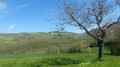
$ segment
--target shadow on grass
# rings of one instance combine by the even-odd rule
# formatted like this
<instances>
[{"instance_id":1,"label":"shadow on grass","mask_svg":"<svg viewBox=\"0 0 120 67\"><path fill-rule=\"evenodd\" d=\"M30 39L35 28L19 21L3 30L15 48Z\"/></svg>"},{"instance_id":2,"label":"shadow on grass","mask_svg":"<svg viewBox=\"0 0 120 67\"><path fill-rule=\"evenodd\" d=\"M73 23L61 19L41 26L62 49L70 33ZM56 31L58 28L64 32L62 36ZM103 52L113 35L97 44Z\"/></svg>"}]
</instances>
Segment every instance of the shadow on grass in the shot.
<instances>
[{"instance_id":1,"label":"shadow on grass","mask_svg":"<svg viewBox=\"0 0 120 67\"><path fill-rule=\"evenodd\" d=\"M103 53L104 55L115 56L119 56L119 55L108 53Z\"/></svg>"},{"instance_id":2,"label":"shadow on grass","mask_svg":"<svg viewBox=\"0 0 120 67\"><path fill-rule=\"evenodd\" d=\"M45 67L50 66L64 66L74 64L78 64L86 62L84 60L74 59L62 57L57 57L55 58L45 58L39 61L34 62L30 64L30 67L36 67L47 66Z\"/></svg>"},{"instance_id":3,"label":"shadow on grass","mask_svg":"<svg viewBox=\"0 0 120 67\"><path fill-rule=\"evenodd\" d=\"M108 53L103 53L103 55L112 55L114 54Z\"/></svg>"}]
</instances>

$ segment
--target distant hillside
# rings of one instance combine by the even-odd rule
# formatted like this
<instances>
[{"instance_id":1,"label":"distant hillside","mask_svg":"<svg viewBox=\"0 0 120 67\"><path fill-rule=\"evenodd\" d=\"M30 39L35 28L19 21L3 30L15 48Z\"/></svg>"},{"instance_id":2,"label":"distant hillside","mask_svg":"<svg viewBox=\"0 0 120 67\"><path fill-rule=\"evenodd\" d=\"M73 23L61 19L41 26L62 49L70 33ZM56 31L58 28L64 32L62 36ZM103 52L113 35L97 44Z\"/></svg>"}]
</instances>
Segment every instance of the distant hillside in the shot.
<instances>
[{"instance_id":1,"label":"distant hillside","mask_svg":"<svg viewBox=\"0 0 120 67\"><path fill-rule=\"evenodd\" d=\"M120 32L120 30L117 30L117 29L120 29L120 22L114 25L111 28L107 30L107 35L106 35L106 39L107 41L110 40L112 38L115 37L115 34L117 34L118 32ZM116 31L115 31L116 30ZM116 37L117 37L117 36Z\"/></svg>"},{"instance_id":2,"label":"distant hillside","mask_svg":"<svg viewBox=\"0 0 120 67\"><path fill-rule=\"evenodd\" d=\"M0 44L6 44L7 46L7 44L16 42L16 41L28 38L32 38L37 37L48 39L53 39L66 38L76 38L80 36L80 34L73 33L69 32L51 32L47 33L41 32L32 32L30 33L24 32L20 33L0 33Z\"/></svg>"},{"instance_id":3,"label":"distant hillside","mask_svg":"<svg viewBox=\"0 0 120 67\"><path fill-rule=\"evenodd\" d=\"M29 33L23 32L25 33L8 33L0 34L0 54L19 54L34 53L62 53L60 52L65 53L70 52L71 48L72 49L71 45L75 45L73 44L76 43L76 42L81 44L83 45L85 42L85 45L83 46L85 47L80 47L85 49L88 48L88 49L83 51L87 51L88 50L88 53L90 51L89 44L84 41L86 41L87 40L91 38L89 36L85 36L85 38L82 34L78 34L69 32L51 32L47 33L41 32L35 32ZM83 42L84 42L84 43L81 43ZM77 48L76 46L75 48Z\"/></svg>"}]
</instances>

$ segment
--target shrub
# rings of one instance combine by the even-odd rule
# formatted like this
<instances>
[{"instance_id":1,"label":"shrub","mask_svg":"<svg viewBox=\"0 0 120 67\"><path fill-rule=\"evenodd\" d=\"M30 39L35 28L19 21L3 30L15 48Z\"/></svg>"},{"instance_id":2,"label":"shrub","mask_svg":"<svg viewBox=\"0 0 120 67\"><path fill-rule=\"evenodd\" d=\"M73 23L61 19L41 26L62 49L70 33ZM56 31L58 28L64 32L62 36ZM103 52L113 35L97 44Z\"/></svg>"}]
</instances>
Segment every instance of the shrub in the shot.
<instances>
[{"instance_id":1,"label":"shrub","mask_svg":"<svg viewBox=\"0 0 120 67\"><path fill-rule=\"evenodd\" d=\"M112 39L113 43L111 44L113 44L111 50L112 55L113 54L120 55L120 30L119 32L120 28L119 26L117 27L115 27L113 32L114 36Z\"/></svg>"},{"instance_id":2,"label":"shrub","mask_svg":"<svg viewBox=\"0 0 120 67\"><path fill-rule=\"evenodd\" d=\"M113 54L120 55L120 38L113 38L112 42L111 53Z\"/></svg>"},{"instance_id":3,"label":"shrub","mask_svg":"<svg viewBox=\"0 0 120 67\"><path fill-rule=\"evenodd\" d=\"M46 48L46 53L60 53L60 51L59 47L55 46L51 46L51 47Z\"/></svg>"},{"instance_id":4,"label":"shrub","mask_svg":"<svg viewBox=\"0 0 120 67\"><path fill-rule=\"evenodd\" d=\"M67 51L70 53L77 53L86 52L90 52L91 50L89 46L90 45L88 45L85 43L81 41L79 41L71 45L70 49Z\"/></svg>"},{"instance_id":5,"label":"shrub","mask_svg":"<svg viewBox=\"0 0 120 67\"><path fill-rule=\"evenodd\" d=\"M68 50L71 44L72 44L76 41L75 40L71 38L72 39L48 39L37 37L33 37L31 38L26 38L22 40L18 40L18 41L12 44L8 45L4 45L0 46L0 54L26 54L30 53L28 54L35 53L62 53L60 52L65 53L68 51Z\"/></svg>"}]
</instances>

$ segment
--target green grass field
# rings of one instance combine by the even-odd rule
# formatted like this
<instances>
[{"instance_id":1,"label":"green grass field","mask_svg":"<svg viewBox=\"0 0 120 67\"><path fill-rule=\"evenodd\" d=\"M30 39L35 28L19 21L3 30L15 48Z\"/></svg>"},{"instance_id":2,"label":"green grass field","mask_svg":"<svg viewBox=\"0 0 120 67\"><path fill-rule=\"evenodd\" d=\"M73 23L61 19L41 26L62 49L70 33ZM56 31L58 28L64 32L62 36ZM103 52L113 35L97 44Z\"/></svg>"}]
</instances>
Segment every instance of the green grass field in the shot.
<instances>
[{"instance_id":1,"label":"green grass field","mask_svg":"<svg viewBox=\"0 0 120 67\"><path fill-rule=\"evenodd\" d=\"M69 38L68 38L64 32L62 36L62 37L57 36L57 34L53 33L55 34L38 33L31 33L27 34L25 33L23 34L8 34L0 35L0 45L1 51L2 52L3 48L5 51L2 53L1 53L0 58L0 67L120 67L120 56L111 55L110 53L111 53L109 49L108 50L108 46L106 47L104 47L103 59L98 60L97 58L98 54L98 47L95 47L91 48L91 53L59 53L60 52L54 53L39 53L39 52L38 48L41 49L42 44L45 49L46 51L49 46L47 47L48 43L50 46L50 44L54 46L58 46L62 45L68 47L70 42L70 44L77 40L75 39L77 37L81 35L70 35ZM11 53L11 51L14 52L18 52L15 50L19 50L26 49L27 51L28 47L31 51L34 50L35 50L35 52L17 53ZM37 40L34 42L29 42L29 40L33 41L37 35L38 38L39 36L41 40ZM87 40L91 38L87 36L86 37L82 38L81 36L82 40ZM19 42L19 40L25 40L26 38L26 42L22 41ZM18 43L14 45L12 45L12 43L16 43L18 40ZM30 37L35 37L32 40L28 38L32 38ZM36 46L31 46L36 43L37 43ZM54 52L54 48L57 48L55 47L49 49L52 49ZM18 45L18 47L13 47L16 45ZM81 40L79 39L78 39L79 42ZM70 39L68 41L67 38ZM28 43L32 43L31 45ZM24 45L28 45L27 47ZM6 47L6 51L5 49L5 45ZM46 47L44 47L45 44ZM21 47L21 49L18 48ZM47 44L45 43L48 42ZM9 53L6 52L8 51ZM38 52L38 53L34 53L37 52ZM27 40L28 39L28 42ZM26 44L27 43L29 44ZM67 45L68 43L68 46ZM58 48L57 49L58 51Z\"/></svg>"},{"instance_id":2,"label":"green grass field","mask_svg":"<svg viewBox=\"0 0 120 67\"><path fill-rule=\"evenodd\" d=\"M92 52L90 53L64 53L48 54L30 54L14 55L1 55L0 58L0 67L120 67L120 56L111 55L109 50L106 48L104 48L104 52L103 59L99 60L97 60L97 54L98 49L99 48L96 47L92 48Z\"/></svg>"}]
</instances>

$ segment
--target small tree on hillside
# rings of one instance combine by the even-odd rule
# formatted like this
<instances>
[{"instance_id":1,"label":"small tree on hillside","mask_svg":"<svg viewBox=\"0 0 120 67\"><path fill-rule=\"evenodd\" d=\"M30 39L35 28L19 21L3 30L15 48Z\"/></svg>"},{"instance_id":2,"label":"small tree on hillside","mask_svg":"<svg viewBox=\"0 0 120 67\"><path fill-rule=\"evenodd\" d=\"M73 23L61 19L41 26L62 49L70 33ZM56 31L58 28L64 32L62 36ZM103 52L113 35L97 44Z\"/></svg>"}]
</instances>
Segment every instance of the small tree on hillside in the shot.
<instances>
[{"instance_id":1,"label":"small tree on hillside","mask_svg":"<svg viewBox=\"0 0 120 67\"><path fill-rule=\"evenodd\" d=\"M108 3L107 0L93 0L91 1L87 0L86 3L83 3L81 2L82 0L81 1L77 0L59 0L58 4L56 5L58 5L58 9L56 13L58 13L54 16L56 17L58 26L61 28L63 27L63 28L67 26L65 25L72 25L80 28L81 29L86 31L86 33L92 37L97 40L99 47L99 54L98 59L102 58L103 51L104 39L106 34L106 30L110 28L113 25L117 23L118 23L119 19L117 22L113 22L109 23L105 22L104 20L107 18L107 20L111 19L109 18L106 17L112 12L113 12L114 7L113 3ZM95 27L97 26L98 30L99 31L94 34L92 34L89 30L90 28Z\"/></svg>"}]
</instances>

